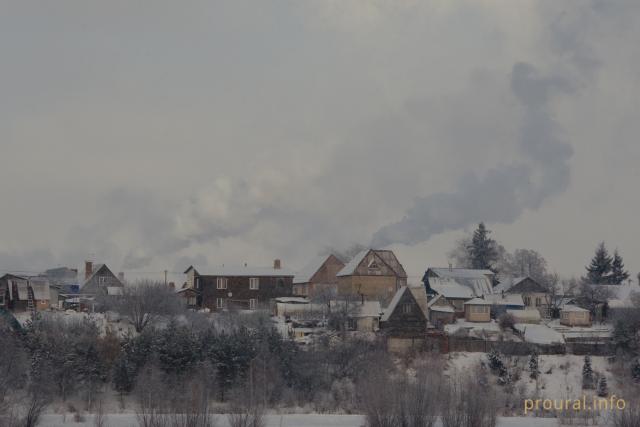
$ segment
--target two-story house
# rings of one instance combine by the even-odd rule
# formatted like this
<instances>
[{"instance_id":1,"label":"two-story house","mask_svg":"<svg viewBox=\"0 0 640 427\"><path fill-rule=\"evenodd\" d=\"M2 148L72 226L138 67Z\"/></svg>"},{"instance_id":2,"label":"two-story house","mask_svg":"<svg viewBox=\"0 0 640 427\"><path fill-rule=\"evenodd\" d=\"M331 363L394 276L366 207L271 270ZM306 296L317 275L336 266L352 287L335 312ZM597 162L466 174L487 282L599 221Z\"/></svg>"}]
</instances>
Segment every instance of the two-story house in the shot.
<instances>
[{"instance_id":1,"label":"two-story house","mask_svg":"<svg viewBox=\"0 0 640 427\"><path fill-rule=\"evenodd\" d=\"M205 274L201 274L191 265L185 272L187 279L184 288L192 288L198 292L198 298L197 305L202 308L207 308L213 311L220 311L230 309L238 309L251 310L267 307L270 300L279 297L292 296L292 285L294 273L281 267L281 260L275 260L273 267L227 267L223 266L212 269Z\"/></svg>"},{"instance_id":2,"label":"two-story house","mask_svg":"<svg viewBox=\"0 0 640 427\"><path fill-rule=\"evenodd\" d=\"M390 301L400 288L407 285L407 274L393 252L388 250L365 249L358 254L337 273L338 283L338 296L354 296L370 300L378 300L384 303Z\"/></svg>"},{"instance_id":3,"label":"two-story house","mask_svg":"<svg viewBox=\"0 0 640 427\"><path fill-rule=\"evenodd\" d=\"M79 293L84 296L113 295L121 295L124 287L123 280L123 275L116 276L109 268L106 264L98 264L94 266L93 262L89 261L85 261L85 279L80 289Z\"/></svg>"}]
</instances>

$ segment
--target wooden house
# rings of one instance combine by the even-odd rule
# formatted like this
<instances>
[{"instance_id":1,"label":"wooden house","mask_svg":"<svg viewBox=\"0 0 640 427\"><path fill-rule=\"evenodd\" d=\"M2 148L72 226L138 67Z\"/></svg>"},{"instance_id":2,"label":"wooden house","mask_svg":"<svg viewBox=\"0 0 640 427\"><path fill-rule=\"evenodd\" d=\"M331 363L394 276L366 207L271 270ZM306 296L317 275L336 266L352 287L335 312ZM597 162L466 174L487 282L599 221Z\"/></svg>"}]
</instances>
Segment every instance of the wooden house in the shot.
<instances>
[{"instance_id":1,"label":"wooden house","mask_svg":"<svg viewBox=\"0 0 640 427\"><path fill-rule=\"evenodd\" d=\"M465 313L465 320L469 322L491 322L491 302L486 300L482 298L475 298L464 303Z\"/></svg>"},{"instance_id":2,"label":"wooden house","mask_svg":"<svg viewBox=\"0 0 640 427\"><path fill-rule=\"evenodd\" d=\"M414 292L418 292L419 288L414 291L411 287L403 286L396 292L381 318L381 327L387 336L402 337L424 337L427 326L427 317L425 312L419 301L419 297L414 296Z\"/></svg>"},{"instance_id":3,"label":"wooden house","mask_svg":"<svg viewBox=\"0 0 640 427\"><path fill-rule=\"evenodd\" d=\"M456 319L455 307L442 295L436 295L428 301L428 319L431 325L437 329L443 329L444 325L455 323Z\"/></svg>"},{"instance_id":4,"label":"wooden house","mask_svg":"<svg viewBox=\"0 0 640 427\"><path fill-rule=\"evenodd\" d=\"M509 295L520 295L526 309L537 309L543 317L549 316L550 299L550 295L547 289L542 285L530 277L517 277L515 278L501 278L499 283L494 289L494 293Z\"/></svg>"},{"instance_id":5,"label":"wooden house","mask_svg":"<svg viewBox=\"0 0 640 427\"><path fill-rule=\"evenodd\" d=\"M247 310L254 310L260 308L268 308L270 300L279 297L292 296L292 289L294 273L281 267L280 260L275 260L273 267L221 267L215 268L205 274L201 274L191 265L185 272L187 279L185 287L197 290L200 294L198 306L202 308L207 308L213 311L219 311L232 309Z\"/></svg>"},{"instance_id":6,"label":"wooden house","mask_svg":"<svg viewBox=\"0 0 640 427\"><path fill-rule=\"evenodd\" d=\"M86 297L97 296L113 296L122 295L123 291L124 285L120 278L113 273L106 264L99 264L95 265L90 261L85 261L85 279L79 291L80 294Z\"/></svg>"},{"instance_id":7,"label":"wooden house","mask_svg":"<svg viewBox=\"0 0 640 427\"><path fill-rule=\"evenodd\" d=\"M39 311L45 310L49 308L51 303L51 297L50 284L46 277L40 276L22 276L11 274L6 274L0 278L0 308L4 308L13 311L26 311L32 309Z\"/></svg>"},{"instance_id":8,"label":"wooden house","mask_svg":"<svg viewBox=\"0 0 640 427\"><path fill-rule=\"evenodd\" d=\"M329 299L337 294L337 288L338 284L337 273L346 265L334 255L331 254L327 256L319 256L310 261L303 269L294 276L293 283L293 295L300 296L311 298L322 297Z\"/></svg>"},{"instance_id":9,"label":"wooden house","mask_svg":"<svg viewBox=\"0 0 640 427\"><path fill-rule=\"evenodd\" d=\"M573 305L566 305L561 308L560 315L560 324L566 326L572 326L589 327L592 325L591 314L589 310Z\"/></svg>"},{"instance_id":10,"label":"wooden house","mask_svg":"<svg viewBox=\"0 0 640 427\"><path fill-rule=\"evenodd\" d=\"M383 302L390 301L397 291L407 284L407 275L404 269L392 251L385 250L365 249L358 254L337 273L338 283L338 296L355 296L370 300L377 300Z\"/></svg>"}]
</instances>

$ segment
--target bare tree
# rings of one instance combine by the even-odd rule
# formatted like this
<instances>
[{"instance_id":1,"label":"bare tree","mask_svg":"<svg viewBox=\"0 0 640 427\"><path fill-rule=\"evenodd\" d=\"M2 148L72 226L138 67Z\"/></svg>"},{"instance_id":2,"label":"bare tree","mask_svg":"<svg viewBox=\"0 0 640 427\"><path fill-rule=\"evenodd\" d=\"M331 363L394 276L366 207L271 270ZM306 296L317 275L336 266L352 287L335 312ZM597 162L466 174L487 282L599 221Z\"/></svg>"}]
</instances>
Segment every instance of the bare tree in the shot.
<instances>
[{"instance_id":1,"label":"bare tree","mask_svg":"<svg viewBox=\"0 0 640 427\"><path fill-rule=\"evenodd\" d=\"M26 353L13 333L7 330L0 330L0 416L4 414L10 409L9 393L18 389L23 376L26 374L27 366L27 357ZM0 322L4 322L1 318ZM0 329L2 329L2 325L0 325Z\"/></svg>"},{"instance_id":2,"label":"bare tree","mask_svg":"<svg viewBox=\"0 0 640 427\"><path fill-rule=\"evenodd\" d=\"M148 325L153 324L163 317L174 315L185 309L184 303L180 298L172 289L159 282L146 281L142 281L130 286L125 287L123 291L123 295L112 299L104 304L109 308L113 308L121 314L128 317L134 326L137 332L142 332Z\"/></svg>"}]
</instances>

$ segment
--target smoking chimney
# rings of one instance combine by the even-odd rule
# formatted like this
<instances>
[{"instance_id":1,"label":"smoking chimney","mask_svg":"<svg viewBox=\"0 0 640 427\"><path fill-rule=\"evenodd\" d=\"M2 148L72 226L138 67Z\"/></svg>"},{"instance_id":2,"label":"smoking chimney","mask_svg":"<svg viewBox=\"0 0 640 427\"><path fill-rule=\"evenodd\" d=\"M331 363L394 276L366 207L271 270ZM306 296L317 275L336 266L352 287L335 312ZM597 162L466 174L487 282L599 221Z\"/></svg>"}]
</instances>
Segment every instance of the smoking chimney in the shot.
<instances>
[{"instance_id":1,"label":"smoking chimney","mask_svg":"<svg viewBox=\"0 0 640 427\"><path fill-rule=\"evenodd\" d=\"M281 269L281 260L279 259L275 259L273 264L273 268L276 269Z\"/></svg>"},{"instance_id":2,"label":"smoking chimney","mask_svg":"<svg viewBox=\"0 0 640 427\"><path fill-rule=\"evenodd\" d=\"M91 276L93 273L93 265L92 261L85 261L85 280L88 280Z\"/></svg>"}]
</instances>

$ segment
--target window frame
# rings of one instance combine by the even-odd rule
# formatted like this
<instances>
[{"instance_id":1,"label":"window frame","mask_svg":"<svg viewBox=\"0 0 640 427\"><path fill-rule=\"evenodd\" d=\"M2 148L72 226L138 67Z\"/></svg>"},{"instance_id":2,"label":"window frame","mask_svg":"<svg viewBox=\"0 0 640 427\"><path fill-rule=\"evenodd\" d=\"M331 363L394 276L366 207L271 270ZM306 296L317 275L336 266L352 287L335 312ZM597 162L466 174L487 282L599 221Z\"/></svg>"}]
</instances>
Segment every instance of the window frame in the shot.
<instances>
[{"instance_id":1,"label":"window frame","mask_svg":"<svg viewBox=\"0 0 640 427\"><path fill-rule=\"evenodd\" d=\"M249 280L249 289L252 290L259 290L259 278L257 277L250 277Z\"/></svg>"},{"instance_id":2,"label":"window frame","mask_svg":"<svg viewBox=\"0 0 640 427\"><path fill-rule=\"evenodd\" d=\"M225 307L225 299L223 298L218 297L217 299L216 297L216 309L224 309Z\"/></svg>"},{"instance_id":3,"label":"window frame","mask_svg":"<svg viewBox=\"0 0 640 427\"><path fill-rule=\"evenodd\" d=\"M250 299L249 300L249 310L256 310L257 308L258 302L257 298L252 298Z\"/></svg>"},{"instance_id":4,"label":"window frame","mask_svg":"<svg viewBox=\"0 0 640 427\"><path fill-rule=\"evenodd\" d=\"M216 280L216 289L220 290L224 290L228 289L228 282L226 277L217 277Z\"/></svg>"}]
</instances>

